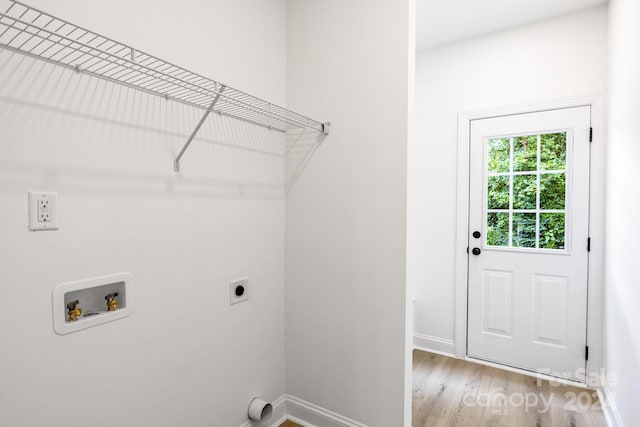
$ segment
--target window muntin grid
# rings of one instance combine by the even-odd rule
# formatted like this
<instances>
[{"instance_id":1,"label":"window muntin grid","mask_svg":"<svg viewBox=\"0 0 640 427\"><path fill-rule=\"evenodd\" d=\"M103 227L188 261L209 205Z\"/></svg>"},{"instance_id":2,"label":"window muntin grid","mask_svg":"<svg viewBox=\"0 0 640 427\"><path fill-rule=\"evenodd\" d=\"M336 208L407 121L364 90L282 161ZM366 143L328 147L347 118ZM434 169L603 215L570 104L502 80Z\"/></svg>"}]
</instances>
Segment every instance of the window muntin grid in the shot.
<instances>
[{"instance_id":1,"label":"window muntin grid","mask_svg":"<svg viewBox=\"0 0 640 427\"><path fill-rule=\"evenodd\" d=\"M566 247L567 227L567 131L552 132L504 137L485 138L485 197L484 221L486 228L485 243L487 247L564 251Z\"/></svg>"}]
</instances>

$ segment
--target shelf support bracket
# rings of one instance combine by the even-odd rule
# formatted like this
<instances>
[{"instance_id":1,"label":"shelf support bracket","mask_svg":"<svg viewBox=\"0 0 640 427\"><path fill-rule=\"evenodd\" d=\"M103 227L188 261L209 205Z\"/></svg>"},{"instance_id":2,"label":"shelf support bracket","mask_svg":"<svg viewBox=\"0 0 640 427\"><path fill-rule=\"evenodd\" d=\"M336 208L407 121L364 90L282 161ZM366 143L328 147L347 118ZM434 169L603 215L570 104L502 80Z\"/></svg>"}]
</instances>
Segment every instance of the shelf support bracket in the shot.
<instances>
[{"instance_id":1,"label":"shelf support bracket","mask_svg":"<svg viewBox=\"0 0 640 427\"><path fill-rule=\"evenodd\" d=\"M227 86L221 86L221 88L214 98L213 100L202 117L189 137L187 141L179 153L174 161L174 171L179 172L180 170L180 160L197 134L207 118L212 111L226 87Z\"/></svg>"}]
</instances>

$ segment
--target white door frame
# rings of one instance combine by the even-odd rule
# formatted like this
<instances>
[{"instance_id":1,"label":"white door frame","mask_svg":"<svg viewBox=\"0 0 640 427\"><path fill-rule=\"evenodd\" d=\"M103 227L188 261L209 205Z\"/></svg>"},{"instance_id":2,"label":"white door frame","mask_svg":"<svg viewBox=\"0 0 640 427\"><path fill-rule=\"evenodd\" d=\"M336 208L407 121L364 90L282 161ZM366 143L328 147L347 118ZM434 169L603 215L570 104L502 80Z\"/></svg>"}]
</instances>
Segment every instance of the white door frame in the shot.
<instances>
[{"instance_id":1,"label":"white door frame","mask_svg":"<svg viewBox=\"0 0 640 427\"><path fill-rule=\"evenodd\" d=\"M604 237L605 173L605 143L604 96L601 92L588 95L499 107L460 112L458 116L457 214L455 270L455 344L454 349L456 357L467 358L467 331L468 243L469 199L470 126L472 120L557 109L585 106L591 106L591 120L593 131L593 140L591 144L589 237L591 237L591 249L589 257L588 284L588 294L587 343L589 347L589 358L587 362L587 373L598 373L603 366L603 323Z\"/></svg>"}]
</instances>

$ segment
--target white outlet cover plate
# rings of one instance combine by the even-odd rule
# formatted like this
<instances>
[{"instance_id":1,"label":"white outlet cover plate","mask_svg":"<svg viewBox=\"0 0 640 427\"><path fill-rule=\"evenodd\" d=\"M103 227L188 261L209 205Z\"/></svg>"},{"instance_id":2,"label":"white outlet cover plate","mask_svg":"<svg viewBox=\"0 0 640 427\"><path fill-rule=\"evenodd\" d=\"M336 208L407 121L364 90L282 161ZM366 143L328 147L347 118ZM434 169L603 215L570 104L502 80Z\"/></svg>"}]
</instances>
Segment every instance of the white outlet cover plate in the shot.
<instances>
[{"instance_id":1,"label":"white outlet cover plate","mask_svg":"<svg viewBox=\"0 0 640 427\"><path fill-rule=\"evenodd\" d=\"M39 192L31 191L28 193L29 215L29 230L33 231L44 230L57 230L58 226L57 193L51 192ZM38 206L41 201L46 201L48 205L47 211L48 217L48 221L42 221L39 217L39 210Z\"/></svg>"},{"instance_id":2,"label":"white outlet cover plate","mask_svg":"<svg viewBox=\"0 0 640 427\"><path fill-rule=\"evenodd\" d=\"M243 278L237 279L230 282L230 305L236 304L240 302L247 301L248 299L248 283L249 279L247 277ZM236 296L235 291L237 286L244 286L244 294L241 296Z\"/></svg>"}]
</instances>

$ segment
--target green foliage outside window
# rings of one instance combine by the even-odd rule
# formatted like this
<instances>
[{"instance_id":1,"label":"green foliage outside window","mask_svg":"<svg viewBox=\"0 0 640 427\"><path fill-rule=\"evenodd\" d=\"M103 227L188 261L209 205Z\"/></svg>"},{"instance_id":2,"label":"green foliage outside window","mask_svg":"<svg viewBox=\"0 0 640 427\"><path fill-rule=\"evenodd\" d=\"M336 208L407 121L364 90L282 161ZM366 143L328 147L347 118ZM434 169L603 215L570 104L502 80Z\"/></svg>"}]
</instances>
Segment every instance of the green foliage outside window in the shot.
<instances>
[{"instance_id":1,"label":"green foliage outside window","mask_svg":"<svg viewBox=\"0 0 640 427\"><path fill-rule=\"evenodd\" d=\"M513 216L513 241L512 245L515 247L531 248L535 248L536 232L536 213L515 213Z\"/></svg>"},{"instance_id":2,"label":"green foliage outside window","mask_svg":"<svg viewBox=\"0 0 640 427\"><path fill-rule=\"evenodd\" d=\"M532 135L530 136L522 136L514 138L514 171L520 172L521 171L533 171L537 170L537 135Z\"/></svg>"},{"instance_id":3,"label":"green foliage outside window","mask_svg":"<svg viewBox=\"0 0 640 427\"><path fill-rule=\"evenodd\" d=\"M491 246L507 246L529 248L536 248L536 232L538 239L538 247L546 249L565 249L565 224L566 174L566 132L540 135L530 135L511 138L498 138L489 140L488 161L487 168L489 173L498 174L488 177L487 200L487 209L499 211L487 213L487 244ZM536 223L536 211L539 197L539 224ZM525 210L529 212L510 212L510 202L512 210ZM544 212L548 210L556 210L561 212ZM511 243L508 239L511 230Z\"/></svg>"},{"instance_id":4,"label":"green foliage outside window","mask_svg":"<svg viewBox=\"0 0 640 427\"><path fill-rule=\"evenodd\" d=\"M564 249L565 245L565 217L564 213L540 213L540 236L539 247L549 249Z\"/></svg>"},{"instance_id":5,"label":"green foliage outside window","mask_svg":"<svg viewBox=\"0 0 640 427\"><path fill-rule=\"evenodd\" d=\"M513 188L514 192L513 205L513 209L536 209L536 202L537 190L536 175L515 175L513 178Z\"/></svg>"},{"instance_id":6,"label":"green foliage outside window","mask_svg":"<svg viewBox=\"0 0 640 427\"><path fill-rule=\"evenodd\" d=\"M541 135L541 170L565 170L566 160L566 133L557 133L555 134L551 134Z\"/></svg>"},{"instance_id":7,"label":"green foliage outside window","mask_svg":"<svg viewBox=\"0 0 640 427\"><path fill-rule=\"evenodd\" d=\"M558 174L542 174L540 178L540 209L552 209L556 210L565 208L565 173L560 173Z\"/></svg>"},{"instance_id":8,"label":"green foliage outside window","mask_svg":"<svg viewBox=\"0 0 640 427\"><path fill-rule=\"evenodd\" d=\"M509 176L493 176L488 178L488 209L509 209Z\"/></svg>"},{"instance_id":9,"label":"green foliage outside window","mask_svg":"<svg viewBox=\"0 0 640 427\"><path fill-rule=\"evenodd\" d=\"M493 246L509 246L509 212L494 212L488 213L487 226L487 244Z\"/></svg>"},{"instance_id":10,"label":"green foliage outside window","mask_svg":"<svg viewBox=\"0 0 640 427\"><path fill-rule=\"evenodd\" d=\"M510 138L500 138L496 139L490 140L489 146L488 167L488 171L494 173L509 172L510 168Z\"/></svg>"}]
</instances>

